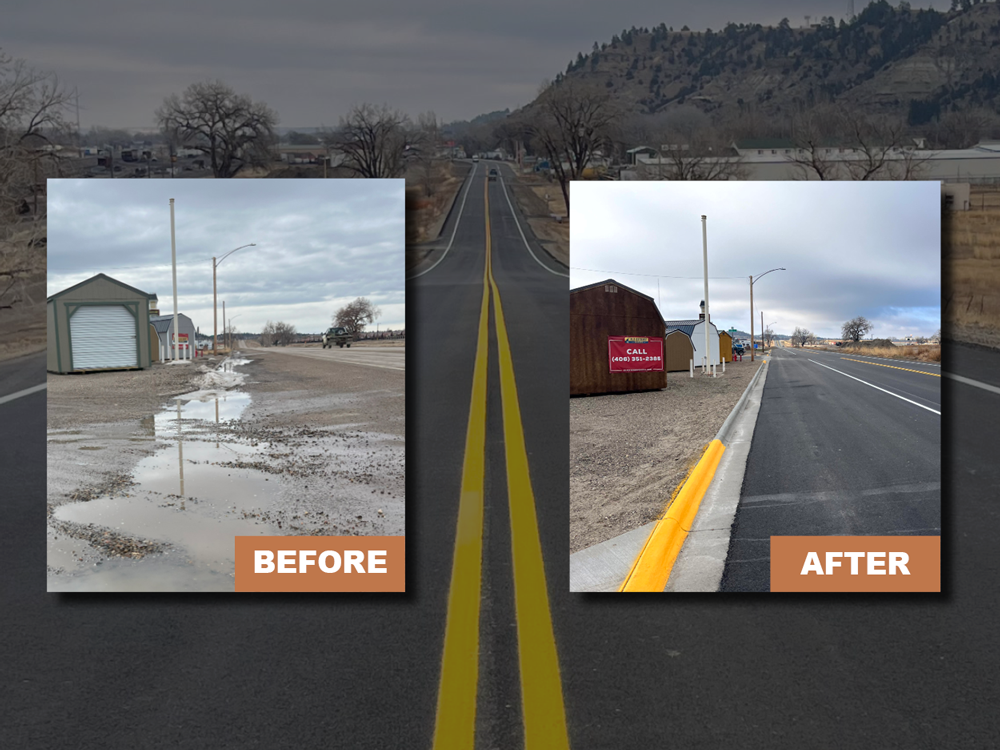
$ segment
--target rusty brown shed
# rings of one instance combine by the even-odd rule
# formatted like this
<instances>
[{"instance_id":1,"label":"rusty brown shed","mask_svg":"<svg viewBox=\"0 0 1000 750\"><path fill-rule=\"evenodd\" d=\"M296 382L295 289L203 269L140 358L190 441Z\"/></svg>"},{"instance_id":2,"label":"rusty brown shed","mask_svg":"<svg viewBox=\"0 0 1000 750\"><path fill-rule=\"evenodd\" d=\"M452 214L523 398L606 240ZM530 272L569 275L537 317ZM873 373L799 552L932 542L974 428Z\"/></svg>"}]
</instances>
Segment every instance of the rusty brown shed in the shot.
<instances>
[{"instance_id":1,"label":"rusty brown shed","mask_svg":"<svg viewBox=\"0 0 1000 750\"><path fill-rule=\"evenodd\" d=\"M666 370L650 372L610 372L609 353L609 336L631 336L663 339L666 327L653 298L629 288L612 279L608 280L571 290L570 297L570 395L590 395L664 389L667 385Z\"/></svg>"},{"instance_id":2,"label":"rusty brown shed","mask_svg":"<svg viewBox=\"0 0 1000 750\"><path fill-rule=\"evenodd\" d=\"M668 372L689 371L695 355L694 347L689 335L683 331L674 329L668 332L665 338L664 352L666 369Z\"/></svg>"}]
</instances>

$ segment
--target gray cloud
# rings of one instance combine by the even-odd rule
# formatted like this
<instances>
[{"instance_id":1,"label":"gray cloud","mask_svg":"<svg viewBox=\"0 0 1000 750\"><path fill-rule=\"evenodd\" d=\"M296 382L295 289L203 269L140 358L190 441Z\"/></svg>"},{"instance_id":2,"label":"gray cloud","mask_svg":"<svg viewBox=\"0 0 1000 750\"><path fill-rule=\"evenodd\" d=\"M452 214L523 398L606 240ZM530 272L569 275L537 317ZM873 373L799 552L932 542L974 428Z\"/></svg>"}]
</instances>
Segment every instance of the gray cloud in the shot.
<instances>
[{"instance_id":1,"label":"gray cloud","mask_svg":"<svg viewBox=\"0 0 1000 750\"><path fill-rule=\"evenodd\" d=\"M934 182L728 182L724 183L634 182L595 183L581 182L572 184L571 197L575 219L571 225L571 288L611 278L659 300L666 319L696 318L704 295L701 215L707 215L710 314L720 328L749 330L749 278L783 266L754 284L755 330L760 328L760 310L780 334L801 325L822 336L839 336L841 323L860 314L875 322L875 336L930 335L940 327L940 188Z\"/></svg>"},{"instance_id":2,"label":"gray cloud","mask_svg":"<svg viewBox=\"0 0 1000 750\"><path fill-rule=\"evenodd\" d=\"M404 258L404 184L402 180L86 180L50 180L48 194L48 291L49 295L100 272L158 296L161 311L172 312L171 260L169 198L175 198L179 307L204 333L212 330L212 260L244 244L257 243L222 260L217 269L220 309L222 299L241 330L257 331L269 320L286 320L302 332L324 331L337 308L359 296L368 297L383 310L380 327L402 328L405 324Z\"/></svg>"},{"instance_id":3,"label":"gray cloud","mask_svg":"<svg viewBox=\"0 0 1000 750\"><path fill-rule=\"evenodd\" d=\"M668 5L650 0L622 4L589 0L540 3L516 0L502 4L449 0L414 3L391 0L343 4L297 0L292 3L179 0L164 6L144 6L141 13L114 0L101 0L77 5L40 0L6 4L0 46L7 52L56 73L80 92L81 124L138 127L153 125L153 113L164 97L198 81L218 78L276 108L285 126L332 125L357 101L385 102L413 114L432 109L448 121L524 104L535 97L539 83L565 69L567 62L625 28L659 25L721 28L727 22L777 23L783 16L801 25L805 14L842 16L847 4L815 0L771 0L751 5L733 0L709 3L686 0ZM945 1L913 5L946 9Z\"/></svg>"}]
</instances>

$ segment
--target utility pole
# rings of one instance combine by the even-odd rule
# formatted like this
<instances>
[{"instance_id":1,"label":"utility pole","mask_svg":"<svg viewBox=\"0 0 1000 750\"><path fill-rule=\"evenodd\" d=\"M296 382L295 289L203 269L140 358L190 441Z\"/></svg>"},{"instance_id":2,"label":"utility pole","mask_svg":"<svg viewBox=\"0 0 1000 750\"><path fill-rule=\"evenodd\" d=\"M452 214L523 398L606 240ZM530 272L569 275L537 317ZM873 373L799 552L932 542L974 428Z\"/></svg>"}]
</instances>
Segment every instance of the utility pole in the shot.
<instances>
[{"instance_id":1,"label":"utility pole","mask_svg":"<svg viewBox=\"0 0 1000 750\"><path fill-rule=\"evenodd\" d=\"M223 301L223 319L224 327L223 331L224 347L227 347L227 341L228 341L226 329L225 301Z\"/></svg>"},{"instance_id":2,"label":"utility pole","mask_svg":"<svg viewBox=\"0 0 1000 750\"><path fill-rule=\"evenodd\" d=\"M705 365L706 369L704 374L707 374L707 369L711 356L709 341L709 328L710 324L709 301L708 269L707 248L707 217L702 214L703 242L704 287L705 299Z\"/></svg>"},{"instance_id":3,"label":"utility pole","mask_svg":"<svg viewBox=\"0 0 1000 750\"><path fill-rule=\"evenodd\" d=\"M174 198L169 199L170 209L171 235L172 267L174 316L173 323L174 359L179 359L178 297L177 290L176 256L175 233L174 208Z\"/></svg>"},{"instance_id":4,"label":"utility pole","mask_svg":"<svg viewBox=\"0 0 1000 750\"><path fill-rule=\"evenodd\" d=\"M761 323L762 345L762 352L763 354L763 349L765 345L765 329L763 319L764 321L763 311L761 311Z\"/></svg>"},{"instance_id":5,"label":"utility pole","mask_svg":"<svg viewBox=\"0 0 1000 750\"><path fill-rule=\"evenodd\" d=\"M750 295L751 325L751 348L751 362L754 362L754 331L753 300L753 278L751 274L750 278Z\"/></svg>"}]
</instances>

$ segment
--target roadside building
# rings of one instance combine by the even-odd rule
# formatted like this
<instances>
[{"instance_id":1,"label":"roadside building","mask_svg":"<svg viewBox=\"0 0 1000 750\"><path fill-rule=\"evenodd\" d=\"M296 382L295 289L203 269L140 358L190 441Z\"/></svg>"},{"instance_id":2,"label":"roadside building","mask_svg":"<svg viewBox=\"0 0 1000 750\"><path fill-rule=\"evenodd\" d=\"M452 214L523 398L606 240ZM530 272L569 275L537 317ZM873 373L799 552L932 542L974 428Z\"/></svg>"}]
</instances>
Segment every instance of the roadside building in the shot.
<instances>
[{"instance_id":1,"label":"roadside building","mask_svg":"<svg viewBox=\"0 0 1000 750\"><path fill-rule=\"evenodd\" d=\"M726 331L719 332L720 354L720 359L725 362L731 361L733 357L733 337Z\"/></svg>"},{"instance_id":2,"label":"roadside building","mask_svg":"<svg viewBox=\"0 0 1000 750\"><path fill-rule=\"evenodd\" d=\"M150 320L156 331L162 360L174 360L173 333L174 315L169 315L152 316ZM196 330L190 318L183 314L178 313L179 343L181 345L180 358L189 359L194 356L194 345L196 334Z\"/></svg>"},{"instance_id":3,"label":"roadside building","mask_svg":"<svg viewBox=\"0 0 1000 750\"><path fill-rule=\"evenodd\" d=\"M705 356L705 327L704 312L702 312L698 319L682 320L669 320L665 322L667 334L673 330L679 330L687 334L690 338L695 350L695 366L700 367ZM709 331L709 364L721 364L721 359L719 333L714 323L708 323Z\"/></svg>"},{"instance_id":4,"label":"roadside building","mask_svg":"<svg viewBox=\"0 0 1000 750\"><path fill-rule=\"evenodd\" d=\"M625 286L612 279L570 290L570 395L591 395L663 389L668 385L663 359L664 324L654 300L650 297Z\"/></svg>"},{"instance_id":5,"label":"roadside building","mask_svg":"<svg viewBox=\"0 0 1000 750\"><path fill-rule=\"evenodd\" d=\"M681 330L675 329L667 332L664 345L665 357L665 364L667 372L689 371L691 367L691 362L695 360L695 349L689 336Z\"/></svg>"},{"instance_id":6,"label":"roadside building","mask_svg":"<svg viewBox=\"0 0 1000 750\"><path fill-rule=\"evenodd\" d=\"M101 273L48 297L47 303L47 371L63 373L121 369L145 369L150 367L152 342L149 321L150 310L156 310L157 295L146 293Z\"/></svg>"}]
</instances>

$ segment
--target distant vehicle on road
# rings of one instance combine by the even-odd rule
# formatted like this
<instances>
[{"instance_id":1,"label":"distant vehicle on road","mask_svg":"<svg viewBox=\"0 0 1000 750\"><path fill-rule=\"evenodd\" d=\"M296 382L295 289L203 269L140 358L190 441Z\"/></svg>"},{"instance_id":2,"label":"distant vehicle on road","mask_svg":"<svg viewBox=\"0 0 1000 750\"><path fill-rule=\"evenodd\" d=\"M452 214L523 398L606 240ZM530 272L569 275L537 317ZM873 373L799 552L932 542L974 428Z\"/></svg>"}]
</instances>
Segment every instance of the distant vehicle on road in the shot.
<instances>
[{"instance_id":1,"label":"distant vehicle on road","mask_svg":"<svg viewBox=\"0 0 1000 750\"><path fill-rule=\"evenodd\" d=\"M497 169L492 167L489 171L488 178L491 181L495 181L497 177L498 173Z\"/></svg>"},{"instance_id":2,"label":"distant vehicle on road","mask_svg":"<svg viewBox=\"0 0 1000 750\"><path fill-rule=\"evenodd\" d=\"M351 336L344 327L333 327L323 334L322 341L322 348L332 348L335 344L341 348L346 347L350 348L351 344Z\"/></svg>"},{"instance_id":3,"label":"distant vehicle on road","mask_svg":"<svg viewBox=\"0 0 1000 750\"><path fill-rule=\"evenodd\" d=\"M478 155L474 155L472 159L472 160L474 163L478 163L479 159L479 157Z\"/></svg>"}]
</instances>

